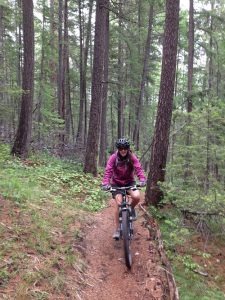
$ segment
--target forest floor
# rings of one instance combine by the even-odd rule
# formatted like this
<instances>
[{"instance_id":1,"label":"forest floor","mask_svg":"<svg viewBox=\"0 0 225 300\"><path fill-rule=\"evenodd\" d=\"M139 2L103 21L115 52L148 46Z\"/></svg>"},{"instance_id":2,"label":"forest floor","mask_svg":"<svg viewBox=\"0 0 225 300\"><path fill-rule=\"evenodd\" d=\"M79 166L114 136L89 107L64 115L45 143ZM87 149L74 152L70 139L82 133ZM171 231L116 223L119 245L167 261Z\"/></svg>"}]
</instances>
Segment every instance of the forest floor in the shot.
<instances>
[{"instance_id":1,"label":"forest floor","mask_svg":"<svg viewBox=\"0 0 225 300\"><path fill-rule=\"evenodd\" d=\"M78 241L73 241L70 235L58 236L58 245L67 245L71 244L75 253L79 252L79 260L68 267L67 263L69 256L65 256L62 251L58 258L55 250L43 252L29 247L26 241L30 239L30 224L29 215L20 210L10 201L0 197L0 224L5 229L1 233L1 239L3 248L7 246L8 250L4 256L0 256L0 299L13 300L31 300L35 299L54 300L132 300L153 299L158 300L167 299L168 290L166 278L155 243L149 236L149 232L145 225L145 220L140 211L138 218L134 225L134 237L132 243L133 262L132 269L128 271L124 262L122 241L114 241L112 235L114 230L112 208L112 201L108 202L108 207L97 213L90 213L86 215L82 227L82 238ZM59 232L59 229L53 228L52 233ZM14 241L11 245L7 243Z\"/></svg>"},{"instance_id":2,"label":"forest floor","mask_svg":"<svg viewBox=\"0 0 225 300\"><path fill-rule=\"evenodd\" d=\"M114 226L112 200L106 202L106 194L99 189L100 178L96 179L87 174L83 174L79 167L54 158L46 157L35 157L31 160L22 162L11 158L8 148L4 148L0 157L0 300L114 300L140 300L148 299L167 300L169 292L167 279L174 273L181 300L211 299L216 300L225 300L225 273L224 262L225 258L224 223L216 222L212 223L214 230L200 233L191 219L186 220L178 216L176 211L166 206L157 213L163 240L164 248L159 237L153 222L150 235L147 225L146 217L149 213L142 208L138 209L138 218L134 225L134 236L132 242L133 265L130 271L125 267L122 241L114 241L112 237ZM165 263L162 248L166 249L166 255L170 260L169 264ZM170 265L174 266L170 272Z\"/></svg>"},{"instance_id":3,"label":"forest floor","mask_svg":"<svg viewBox=\"0 0 225 300\"><path fill-rule=\"evenodd\" d=\"M108 201L108 206L97 213L85 213L78 218L77 211L68 228L63 234L60 218L49 231L53 241L41 243L41 248L36 244L32 244L34 236L39 237L38 227L34 227L27 210L23 210L10 200L4 199L0 196L0 299L9 300L143 300L165 300L169 299L168 285L164 267L162 265L157 243L146 228L146 222L143 211L138 210L138 218L134 225L134 237L132 241L133 264L131 270L127 270L124 261L122 241L114 241L112 237L114 229L114 223L112 211L112 200ZM184 256L190 246L205 252L204 256L200 254L193 255L194 261L204 268L207 277L195 274L198 282L203 277L213 289L216 282L220 284L220 289L225 292L224 281L225 276L224 261L224 244L219 244L209 240L207 245L200 236L196 234L190 242L177 249L177 255ZM45 203L43 208L35 206L35 210L39 209L42 215L41 223L50 216L51 207ZM210 299L204 296L198 297L198 293L203 293L204 289L195 291L194 295L184 299ZM61 210L59 217L64 221L66 216ZM211 299L225 299L225 294L218 296ZM178 280L177 284L181 288L183 283ZM74 236L80 232L80 236L76 240ZM189 292L195 288L187 287Z\"/></svg>"},{"instance_id":4,"label":"forest floor","mask_svg":"<svg viewBox=\"0 0 225 300\"><path fill-rule=\"evenodd\" d=\"M112 236L114 229L112 199L107 208L93 216L93 224L88 228L86 228L86 236L84 240L85 256L88 266L86 272L86 286L80 293L81 299L90 300L135 300L154 299L156 300L167 299L168 291L166 278L164 269L162 268L160 258L155 243L149 235L149 231L145 226L145 221L141 211L137 211L139 215L137 220L134 224L134 237L132 241L133 264L130 271L126 268L124 260L122 240L118 241L113 240Z\"/></svg>"}]
</instances>

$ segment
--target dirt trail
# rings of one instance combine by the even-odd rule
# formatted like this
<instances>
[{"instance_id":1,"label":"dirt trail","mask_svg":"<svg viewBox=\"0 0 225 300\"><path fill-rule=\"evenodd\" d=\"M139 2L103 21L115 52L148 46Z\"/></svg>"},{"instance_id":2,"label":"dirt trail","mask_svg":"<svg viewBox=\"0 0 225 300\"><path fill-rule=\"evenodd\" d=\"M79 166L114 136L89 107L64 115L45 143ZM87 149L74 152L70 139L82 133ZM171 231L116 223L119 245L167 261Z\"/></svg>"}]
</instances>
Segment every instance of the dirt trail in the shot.
<instances>
[{"instance_id":1,"label":"dirt trail","mask_svg":"<svg viewBox=\"0 0 225 300\"><path fill-rule=\"evenodd\" d=\"M167 295L167 285L164 271L161 265L160 258L154 241L149 238L149 232L144 226L144 220L142 212L138 211L138 218L134 225L134 237L132 243L133 263L131 271L128 271L124 262L122 241L114 241L112 238L114 228L112 210L112 202L110 201L108 207L101 212L93 216L93 225L87 229L87 233L85 239L85 244L86 252L85 257L88 267L86 271L86 288L80 293L81 299L90 300L125 300L164 299L168 299Z\"/></svg>"},{"instance_id":2,"label":"dirt trail","mask_svg":"<svg viewBox=\"0 0 225 300\"><path fill-rule=\"evenodd\" d=\"M114 229L112 210L112 204L110 201L108 207L102 211L92 215L88 222L84 221L86 228L83 229L86 233L83 243L74 243L74 248L80 252L87 268L83 269L76 265L73 268L65 267L66 282L64 291L54 290L47 280L37 280L34 284L26 285L23 279L23 274L31 274L35 275L37 271L46 270L45 265L54 256L54 252L44 256L37 252L33 249L29 249L24 246L24 239L28 238L23 234L16 236L17 248L27 255L27 259L16 264L18 271L17 275L12 277L9 282L4 285L0 285L0 299L37 299L36 294L44 295L49 297L42 299L54 300L58 299L79 300L143 300L147 299L164 300L168 299L167 281L161 263L155 242L149 238L149 231L144 227L145 219L141 216L142 212L138 212L138 219L134 224L134 237L132 243L133 263L131 271L128 271L124 262L122 241L113 241L112 236ZM9 201L3 200L0 196L0 206L1 224L5 229L1 235L3 241L15 236L13 229L18 222L24 222L19 224L24 226L29 223L29 218L26 222L26 217L21 218L19 209ZM64 257L59 262L56 269L50 269L57 274L61 263L63 268ZM9 253L9 257L4 257L7 264L12 253ZM71 237L66 243L71 244ZM11 273L11 264L8 269ZM15 218L12 218L12 211ZM28 230L28 237L31 236Z\"/></svg>"}]
</instances>

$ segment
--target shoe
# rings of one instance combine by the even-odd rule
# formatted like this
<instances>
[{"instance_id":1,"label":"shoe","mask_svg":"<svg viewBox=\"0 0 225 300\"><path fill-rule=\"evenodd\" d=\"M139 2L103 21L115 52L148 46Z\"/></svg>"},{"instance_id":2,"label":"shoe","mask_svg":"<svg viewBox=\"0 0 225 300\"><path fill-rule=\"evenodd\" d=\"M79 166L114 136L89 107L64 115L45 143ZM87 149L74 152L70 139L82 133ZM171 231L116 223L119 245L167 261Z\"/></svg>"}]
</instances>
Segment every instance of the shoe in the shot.
<instances>
[{"instance_id":1,"label":"shoe","mask_svg":"<svg viewBox=\"0 0 225 300\"><path fill-rule=\"evenodd\" d=\"M118 231L117 229L113 235L113 239L118 240L120 239L120 233L119 228Z\"/></svg>"},{"instance_id":2,"label":"shoe","mask_svg":"<svg viewBox=\"0 0 225 300\"><path fill-rule=\"evenodd\" d=\"M133 221L137 220L137 213L135 209L133 208L131 208L131 213L132 219Z\"/></svg>"}]
</instances>

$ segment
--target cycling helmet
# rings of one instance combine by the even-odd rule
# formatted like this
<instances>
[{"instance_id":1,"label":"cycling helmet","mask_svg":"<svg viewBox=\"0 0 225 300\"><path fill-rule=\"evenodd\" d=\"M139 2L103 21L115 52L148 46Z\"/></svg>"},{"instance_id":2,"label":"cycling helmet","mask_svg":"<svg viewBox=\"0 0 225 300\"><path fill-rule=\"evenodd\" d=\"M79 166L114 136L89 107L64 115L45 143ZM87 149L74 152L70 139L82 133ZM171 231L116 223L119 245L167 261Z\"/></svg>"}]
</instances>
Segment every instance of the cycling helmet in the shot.
<instances>
[{"instance_id":1,"label":"cycling helmet","mask_svg":"<svg viewBox=\"0 0 225 300\"><path fill-rule=\"evenodd\" d=\"M116 143L116 147L117 149L120 148L128 149L130 148L130 144L128 140L124 138L119 138L121 139L118 139Z\"/></svg>"}]
</instances>

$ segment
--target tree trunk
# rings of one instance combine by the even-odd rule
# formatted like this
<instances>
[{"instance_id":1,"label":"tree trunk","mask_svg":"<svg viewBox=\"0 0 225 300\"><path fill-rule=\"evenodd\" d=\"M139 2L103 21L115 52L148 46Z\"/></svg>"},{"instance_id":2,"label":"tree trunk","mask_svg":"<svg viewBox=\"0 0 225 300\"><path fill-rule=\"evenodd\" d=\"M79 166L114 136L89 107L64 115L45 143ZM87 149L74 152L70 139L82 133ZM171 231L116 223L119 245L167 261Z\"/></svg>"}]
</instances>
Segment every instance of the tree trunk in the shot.
<instances>
[{"instance_id":1,"label":"tree trunk","mask_svg":"<svg viewBox=\"0 0 225 300\"><path fill-rule=\"evenodd\" d=\"M192 112L192 107L193 105L192 100L192 96L193 76L193 70L194 50L194 15L193 0L190 0L189 15L189 21L188 42L188 84L187 88L188 92L187 103L187 112L190 113ZM187 151L184 174L184 179L186 182L187 176L188 178L191 174L190 165L190 152L189 147L191 144L191 132L192 131L188 130L186 140ZM191 118L189 114L187 122L188 127L190 127L191 122Z\"/></svg>"},{"instance_id":2,"label":"tree trunk","mask_svg":"<svg viewBox=\"0 0 225 300\"><path fill-rule=\"evenodd\" d=\"M64 110L65 130L65 141L64 139L65 144L68 144L69 140L70 128L70 122L69 101L70 97L69 92L70 91L69 84L70 84L69 79L69 63L68 65L69 59L69 46L68 25L68 0L64 0L64 34L63 55L63 83L62 88L63 92L62 94L64 106Z\"/></svg>"},{"instance_id":3,"label":"tree trunk","mask_svg":"<svg viewBox=\"0 0 225 300\"><path fill-rule=\"evenodd\" d=\"M118 32L119 32L118 37L118 82L119 84L123 81L122 70L122 46L122 40L121 36L122 26L122 7L123 1L122 1L118 4L119 6L119 21L118 27L119 25ZM124 105L123 102L123 98L121 88L119 85L118 89L118 95L117 93L118 101L118 128L117 137L119 138L123 137L124 133L123 124L123 109Z\"/></svg>"},{"instance_id":4,"label":"tree trunk","mask_svg":"<svg viewBox=\"0 0 225 300\"><path fill-rule=\"evenodd\" d=\"M4 49L3 44L4 38L3 40L4 31L3 18L4 12L3 7L4 6L0 5L0 105L4 105L4 91L3 93L4 87L4 71L3 73L4 67L4 57L3 52L4 54L3 47ZM4 123L1 116L0 121L0 138L2 137L3 139L3 135L4 129L3 131Z\"/></svg>"},{"instance_id":5,"label":"tree trunk","mask_svg":"<svg viewBox=\"0 0 225 300\"><path fill-rule=\"evenodd\" d=\"M53 96L56 97L57 75L57 64L56 60L57 54L57 42L56 38L57 32L57 25L55 19L55 1L57 0L50 0L50 50L51 48L50 69L51 75L50 77L51 83L53 90Z\"/></svg>"},{"instance_id":6,"label":"tree trunk","mask_svg":"<svg viewBox=\"0 0 225 300\"><path fill-rule=\"evenodd\" d=\"M3 96L3 92L4 76L3 72L4 68L4 59L3 52L4 52L3 48L3 44L4 38L3 40L4 31L4 27L3 18L4 12L3 7L4 6L0 5L0 71L1 69L0 78L0 100L2 104Z\"/></svg>"},{"instance_id":7,"label":"tree trunk","mask_svg":"<svg viewBox=\"0 0 225 300\"><path fill-rule=\"evenodd\" d=\"M87 101L87 91L86 93L87 87L86 89L87 82L87 63L90 46L91 36L92 19L93 1L94 0L89 0L89 15L87 27L86 38L85 46L84 51L84 59L83 78L84 82L83 84L83 88L85 92L84 95L84 142L86 146L87 134L87 130L88 126L87 122L88 118L87 113L88 115L87 106L88 106Z\"/></svg>"},{"instance_id":8,"label":"tree trunk","mask_svg":"<svg viewBox=\"0 0 225 300\"><path fill-rule=\"evenodd\" d=\"M67 91L66 93L68 101L67 100L66 111L66 116L68 117L68 121L66 122L66 126L72 127L71 128L71 133L73 141L73 145L74 143L74 139L75 135L74 130L74 124L72 111L71 96L70 78L69 60L69 55L67 58L67 81L66 83ZM66 129L66 132L70 131L68 130L70 129Z\"/></svg>"},{"instance_id":9,"label":"tree trunk","mask_svg":"<svg viewBox=\"0 0 225 300\"><path fill-rule=\"evenodd\" d=\"M43 0L42 3L43 8L42 15L43 13L42 20L42 33L41 44L42 42L41 49L41 64L40 69L39 84L40 84L38 96L37 111L37 130L38 132L37 135L39 145L41 142L41 126L42 118L41 109L43 101L43 97L44 81L44 57L44 39L45 21L45 0Z\"/></svg>"},{"instance_id":10,"label":"tree trunk","mask_svg":"<svg viewBox=\"0 0 225 300\"><path fill-rule=\"evenodd\" d=\"M113 108L114 110L114 105L112 97L111 96L110 107L110 111L111 127L111 143L110 147L112 152L114 148L114 144L113 140L114 142L116 135L117 137L117 130L115 130L116 125L114 121L114 113Z\"/></svg>"},{"instance_id":11,"label":"tree trunk","mask_svg":"<svg viewBox=\"0 0 225 300\"><path fill-rule=\"evenodd\" d=\"M95 176L97 176L97 166L98 148L99 142L100 120L101 116L102 94L102 86L104 79L104 56L102 55L104 52L105 31L107 11L106 7L108 7L109 0L97 0L96 7L95 37L94 54L93 68L92 85L92 100L91 105L89 126L86 151L85 157L84 172L91 173Z\"/></svg>"},{"instance_id":12,"label":"tree trunk","mask_svg":"<svg viewBox=\"0 0 225 300\"><path fill-rule=\"evenodd\" d=\"M19 19L16 29L16 40L18 49L17 56L17 83L18 87L21 87L21 69L22 61L21 57L22 41L21 33L22 29L21 22L21 18L17 16L18 20ZM17 0L17 6L18 14L20 17L21 13L21 0Z\"/></svg>"},{"instance_id":13,"label":"tree trunk","mask_svg":"<svg viewBox=\"0 0 225 300\"><path fill-rule=\"evenodd\" d=\"M189 17L189 23L188 42L188 94L187 109L188 113L192 112L192 95L193 75L193 70L194 50L194 13L193 0L190 0Z\"/></svg>"},{"instance_id":14,"label":"tree trunk","mask_svg":"<svg viewBox=\"0 0 225 300\"><path fill-rule=\"evenodd\" d=\"M99 165L103 167L105 166L107 157L106 155L107 141L107 124L106 120L107 110L107 102L108 82L108 70L109 50L109 11L107 7L106 27L105 30L106 30L105 35L105 41L104 62L104 79L102 95L102 105L101 122L101 126L100 147L100 151L101 155L99 157Z\"/></svg>"},{"instance_id":15,"label":"tree trunk","mask_svg":"<svg viewBox=\"0 0 225 300\"><path fill-rule=\"evenodd\" d=\"M59 0L58 3L59 4L58 9L59 22L58 27L58 91L57 89L58 95L58 113L62 120L65 120L65 109L64 80L63 56L63 11L64 5L63 7L64 0ZM64 151L64 139L65 137L64 132L65 131L60 128L59 139L59 150L58 155L62 155Z\"/></svg>"},{"instance_id":16,"label":"tree trunk","mask_svg":"<svg viewBox=\"0 0 225 300\"><path fill-rule=\"evenodd\" d=\"M171 122L174 90L176 67L176 59L178 39L179 13L179 0L166 0L166 13L164 37L163 48L162 67L161 78L158 107L154 134L152 143L150 163L146 192L146 202L157 206L163 194L157 182L163 182L165 178L165 173L169 139L169 135Z\"/></svg>"},{"instance_id":17,"label":"tree trunk","mask_svg":"<svg viewBox=\"0 0 225 300\"><path fill-rule=\"evenodd\" d=\"M82 53L84 52L83 45L83 30L82 17L81 0L78 1L79 13L79 39L80 45L79 43L80 53L80 61L79 65L80 71L79 69L80 77L80 97L79 116L78 129L76 139L76 146L78 149L82 149L84 145L84 105L85 101L84 99L86 91L85 92L84 85L84 77L83 79L84 74L83 70L84 66L83 59L84 54Z\"/></svg>"},{"instance_id":18,"label":"tree trunk","mask_svg":"<svg viewBox=\"0 0 225 300\"><path fill-rule=\"evenodd\" d=\"M62 33L63 11L63 0L59 0L58 3L58 19L59 17L58 24L58 82L57 87L58 85L57 93L58 91L58 112L59 116L63 117L63 113L62 96L62 90L63 72L63 43L62 38L63 40Z\"/></svg>"},{"instance_id":19,"label":"tree trunk","mask_svg":"<svg viewBox=\"0 0 225 300\"><path fill-rule=\"evenodd\" d=\"M84 25L82 22L82 16L81 1L78 2L79 6L79 19L80 41L80 99L79 116L78 129L76 139L76 146L82 150L86 141L87 129L87 123L86 125L87 119L87 104L86 87L86 83L87 63L89 48L91 32L91 23L93 3L93 0L89 0L89 14L87 26L86 38L85 45L84 44L84 31L83 29Z\"/></svg>"},{"instance_id":20,"label":"tree trunk","mask_svg":"<svg viewBox=\"0 0 225 300\"><path fill-rule=\"evenodd\" d=\"M207 119L207 128L206 155L206 164L205 177L205 181L204 186L205 192L207 195L209 189L209 185L210 165L210 160L211 162L210 155L210 151L211 153L210 146L210 141L212 138L210 132L211 127L210 112L210 98L212 97L213 93L213 53L213 36L212 38L213 30L213 17L211 14L210 19L210 34L209 47L210 49L209 54L209 65L208 84L209 93L208 96ZM214 9L214 0L211 0L211 12L213 15Z\"/></svg>"},{"instance_id":21,"label":"tree trunk","mask_svg":"<svg viewBox=\"0 0 225 300\"><path fill-rule=\"evenodd\" d=\"M151 39L153 20L153 15L154 11L153 8L154 8L153 4L154 3L150 4L149 15L148 29L148 33L145 47L145 51L143 65L142 79L141 80L140 91L137 105L136 110L136 118L134 130L134 137L133 139L136 146L136 149L138 152L139 148L139 133L140 129L141 113L142 105L144 97L145 87L147 76L149 61L150 51Z\"/></svg>"},{"instance_id":22,"label":"tree trunk","mask_svg":"<svg viewBox=\"0 0 225 300\"><path fill-rule=\"evenodd\" d=\"M28 154L30 143L32 127L32 116L33 96L34 74L34 33L33 10L33 0L22 0L23 22L23 29L24 51L24 61L22 81L22 85L23 91L21 107L20 118L16 138L12 150L12 154L25 158L29 155Z\"/></svg>"}]
</instances>

